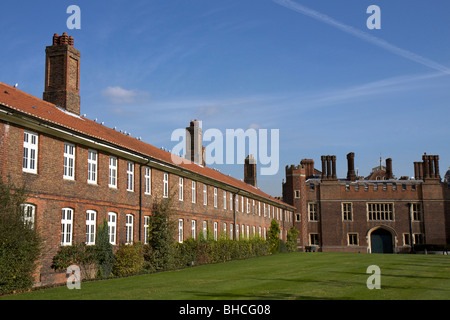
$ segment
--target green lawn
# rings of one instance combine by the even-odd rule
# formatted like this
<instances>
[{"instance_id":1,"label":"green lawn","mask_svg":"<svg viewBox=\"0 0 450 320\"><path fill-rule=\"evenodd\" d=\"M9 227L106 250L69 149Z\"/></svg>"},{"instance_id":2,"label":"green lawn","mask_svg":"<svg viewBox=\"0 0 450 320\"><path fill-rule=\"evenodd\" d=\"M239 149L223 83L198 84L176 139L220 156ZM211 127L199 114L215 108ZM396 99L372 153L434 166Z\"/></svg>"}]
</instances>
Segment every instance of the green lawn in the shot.
<instances>
[{"instance_id":1,"label":"green lawn","mask_svg":"<svg viewBox=\"0 0 450 320\"><path fill-rule=\"evenodd\" d=\"M196 267L176 271L101 281L83 282L80 290L70 290L64 286L56 288L35 291L17 295L0 297L0 299L50 299L54 300L65 299L162 299L166 300L241 299L450 299L450 256L430 255L401 255L326 253L291 253ZM366 272L369 265L378 265L381 270L381 289L368 290L366 283L369 276Z\"/></svg>"}]
</instances>

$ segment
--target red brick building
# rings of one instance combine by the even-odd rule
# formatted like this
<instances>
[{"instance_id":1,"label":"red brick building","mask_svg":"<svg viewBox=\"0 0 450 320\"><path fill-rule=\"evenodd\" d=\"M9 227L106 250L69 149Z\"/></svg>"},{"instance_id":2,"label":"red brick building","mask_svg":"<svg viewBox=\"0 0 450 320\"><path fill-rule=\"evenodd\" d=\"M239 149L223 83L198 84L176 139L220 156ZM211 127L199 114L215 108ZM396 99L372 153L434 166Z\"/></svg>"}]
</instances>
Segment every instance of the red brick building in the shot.
<instances>
[{"instance_id":1,"label":"red brick building","mask_svg":"<svg viewBox=\"0 0 450 320\"><path fill-rule=\"evenodd\" d=\"M403 177L395 179L392 168L392 159L386 159L386 166L376 167L367 178L356 176L354 162L355 154L349 153L347 157L348 172L346 177L341 179L336 176L336 156L321 156L321 171L314 168L314 160L305 158L298 166L286 166L286 180L283 184L283 200L295 206L295 224L300 233L298 241L299 248L303 250L310 245L322 251L371 252L411 252L412 244L441 245L450 243L450 184L441 181L439 170L439 157L435 155L423 155L422 162L414 162L414 178Z\"/></svg>"},{"instance_id":2,"label":"red brick building","mask_svg":"<svg viewBox=\"0 0 450 320\"><path fill-rule=\"evenodd\" d=\"M17 185L24 184L30 193L26 205L27 219L31 220L44 238L44 251L36 275L36 285L43 285L64 281L65 274L57 273L50 268L52 258L61 246L83 242L94 244L96 227L107 219L110 241L113 245L117 246L137 241L146 242L146 229L154 198L168 197L173 191L176 195L174 213L178 223L178 240L182 241L190 237L196 237L208 227L216 238L224 234L233 239L256 236L264 237L273 218L280 223L282 238L293 224L294 207L264 193L256 187L256 167L250 160L245 165L245 182L231 177L192 161L173 161L174 155L80 115L80 52L73 47L73 39L65 33L61 36L54 34L52 45L46 48L45 90L42 100L0 82L0 174L3 179L9 179ZM197 130L188 130L194 140L202 137ZM191 152L203 152L198 147ZM189 128L197 126L194 120Z\"/></svg>"}]
</instances>

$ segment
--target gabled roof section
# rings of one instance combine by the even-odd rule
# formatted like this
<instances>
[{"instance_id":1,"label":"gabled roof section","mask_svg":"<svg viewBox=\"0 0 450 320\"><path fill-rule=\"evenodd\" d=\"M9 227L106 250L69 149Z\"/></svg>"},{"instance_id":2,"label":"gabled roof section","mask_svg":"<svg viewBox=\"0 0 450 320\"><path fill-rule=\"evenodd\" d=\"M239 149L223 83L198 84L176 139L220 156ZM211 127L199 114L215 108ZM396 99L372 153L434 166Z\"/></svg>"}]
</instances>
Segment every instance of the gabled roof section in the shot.
<instances>
[{"instance_id":1,"label":"gabled roof section","mask_svg":"<svg viewBox=\"0 0 450 320\"><path fill-rule=\"evenodd\" d=\"M228 185L266 199L284 206L290 207L294 212L295 208L286 203L281 201L242 181L229 176L212 169L195 164L185 159L182 164L174 164L172 160L172 156L180 160L181 158L135 138L122 133L91 120L84 117L73 114L53 104L33 96L6 84L0 82L0 105L26 116L47 122L113 145L119 148L158 160L168 165L192 172Z\"/></svg>"}]
</instances>

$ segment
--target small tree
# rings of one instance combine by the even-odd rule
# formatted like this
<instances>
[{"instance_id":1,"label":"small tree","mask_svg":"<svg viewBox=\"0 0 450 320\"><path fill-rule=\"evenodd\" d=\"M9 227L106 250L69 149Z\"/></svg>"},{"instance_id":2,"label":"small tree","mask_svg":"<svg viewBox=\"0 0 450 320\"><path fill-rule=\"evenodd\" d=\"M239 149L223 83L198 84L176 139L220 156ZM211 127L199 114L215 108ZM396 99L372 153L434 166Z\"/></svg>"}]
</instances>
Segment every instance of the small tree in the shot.
<instances>
[{"instance_id":1,"label":"small tree","mask_svg":"<svg viewBox=\"0 0 450 320\"><path fill-rule=\"evenodd\" d=\"M288 231L286 241L287 251L290 252L295 252L297 249L297 237L299 233L299 232L293 225Z\"/></svg>"},{"instance_id":2,"label":"small tree","mask_svg":"<svg viewBox=\"0 0 450 320\"><path fill-rule=\"evenodd\" d=\"M146 255L147 263L147 267L152 270L164 270L172 268L175 263L174 259L175 253L175 246L176 224L171 218L171 209L174 196L173 194L167 198L155 199L153 205L153 210L152 214L149 218L148 239L148 244L149 248Z\"/></svg>"},{"instance_id":3,"label":"small tree","mask_svg":"<svg viewBox=\"0 0 450 320\"><path fill-rule=\"evenodd\" d=\"M12 184L3 182L0 177L0 294L7 293L17 290L22 290L30 288L34 282L33 277L38 257L39 258L41 247L41 241L35 228L32 224L27 223L24 214L24 209L23 205L27 197L25 187L17 188Z\"/></svg>"},{"instance_id":4,"label":"small tree","mask_svg":"<svg viewBox=\"0 0 450 320\"><path fill-rule=\"evenodd\" d=\"M274 254L279 252L280 242L279 236L280 232L280 228L278 223L274 218L271 222L271 225L268 234L269 249L270 253Z\"/></svg>"},{"instance_id":5,"label":"small tree","mask_svg":"<svg viewBox=\"0 0 450 320\"><path fill-rule=\"evenodd\" d=\"M114 261L114 256L113 247L109 241L108 226L106 219L105 219L102 225L99 226L96 234L95 249L95 260L97 264L97 277L110 277Z\"/></svg>"}]
</instances>

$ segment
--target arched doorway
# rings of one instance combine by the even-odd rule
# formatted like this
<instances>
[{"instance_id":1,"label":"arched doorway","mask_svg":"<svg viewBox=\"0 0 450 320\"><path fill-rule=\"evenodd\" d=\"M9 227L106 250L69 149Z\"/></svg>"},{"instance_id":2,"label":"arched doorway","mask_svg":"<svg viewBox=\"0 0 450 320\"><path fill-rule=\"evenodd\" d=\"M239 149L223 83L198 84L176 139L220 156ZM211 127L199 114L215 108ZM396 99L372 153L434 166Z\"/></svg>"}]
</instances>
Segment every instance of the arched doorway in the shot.
<instances>
[{"instance_id":1,"label":"arched doorway","mask_svg":"<svg viewBox=\"0 0 450 320\"><path fill-rule=\"evenodd\" d=\"M387 230L382 228L379 228L374 230L370 233L371 254L372 253L393 253L393 238L391 233Z\"/></svg>"}]
</instances>

